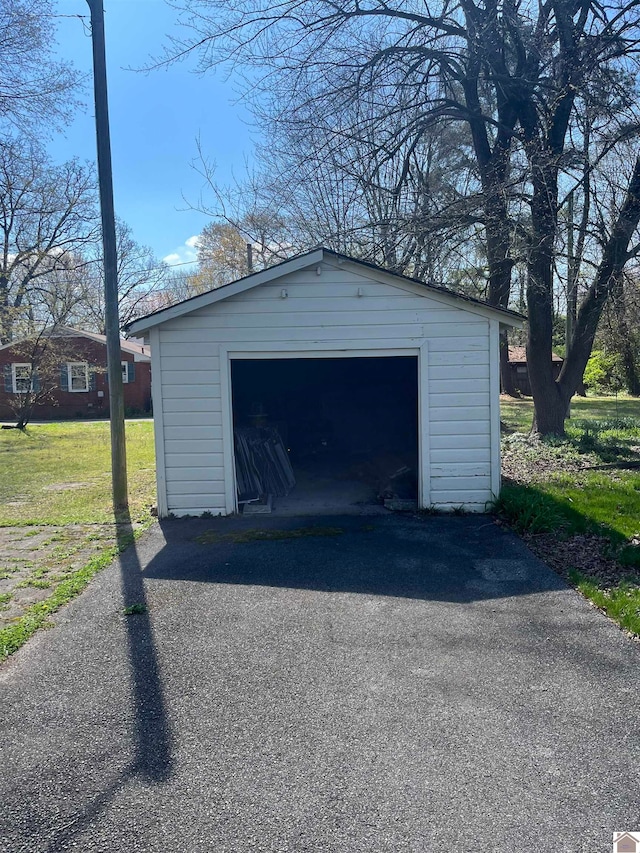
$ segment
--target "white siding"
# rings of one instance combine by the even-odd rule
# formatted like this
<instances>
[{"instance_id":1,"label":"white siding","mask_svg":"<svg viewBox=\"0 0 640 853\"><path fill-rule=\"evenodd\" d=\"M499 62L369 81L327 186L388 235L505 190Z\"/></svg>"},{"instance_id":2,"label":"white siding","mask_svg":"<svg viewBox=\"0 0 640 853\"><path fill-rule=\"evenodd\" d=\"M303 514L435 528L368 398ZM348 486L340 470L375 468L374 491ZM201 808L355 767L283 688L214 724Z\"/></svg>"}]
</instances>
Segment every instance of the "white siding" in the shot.
<instances>
[{"instance_id":1,"label":"white siding","mask_svg":"<svg viewBox=\"0 0 640 853\"><path fill-rule=\"evenodd\" d=\"M201 329L197 341L176 342L168 332L167 325L160 326L161 372L165 441L164 446L165 474L168 511L178 514L198 514L207 511L217 514L225 512L222 434L220 379L220 361L217 347Z\"/></svg>"},{"instance_id":2,"label":"white siding","mask_svg":"<svg viewBox=\"0 0 640 853\"><path fill-rule=\"evenodd\" d=\"M422 448L424 467L429 470L427 503L448 507L461 505L480 510L491 497L491 427L489 319L470 309L453 307L446 298L416 292L324 263L320 276L313 270L302 270L159 325L164 459L168 511L178 514L222 513L226 512L225 479L223 372L228 370L226 353L333 350L345 355L352 350L416 349L426 343L428 368L423 379L430 422L423 427L431 446Z\"/></svg>"}]
</instances>

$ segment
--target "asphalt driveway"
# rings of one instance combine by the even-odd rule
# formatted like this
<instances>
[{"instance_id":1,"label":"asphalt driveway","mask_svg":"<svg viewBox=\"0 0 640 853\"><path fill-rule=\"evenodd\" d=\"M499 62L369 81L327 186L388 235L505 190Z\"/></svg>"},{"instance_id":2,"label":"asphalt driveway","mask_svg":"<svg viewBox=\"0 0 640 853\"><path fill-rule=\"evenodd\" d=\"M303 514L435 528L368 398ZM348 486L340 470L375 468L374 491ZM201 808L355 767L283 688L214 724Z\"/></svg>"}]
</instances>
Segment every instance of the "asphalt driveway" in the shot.
<instances>
[{"instance_id":1,"label":"asphalt driveway","mask_svg":"<svg viewBox=\"0 0 640 853\"><path fill-rule=\"evenodd\" d=\"M170 521L157 526L108 570L0 670L0 851L155 851L169 853L288 851L609 851L613 830L640 830L640 649L530 554L519 541L484 518L351 518ZM315 527L289 539L237 541L243 531L258 528L275 531ZM148 612L123 616L124 605L146 604Z\"/></svg>"}]
</instances>

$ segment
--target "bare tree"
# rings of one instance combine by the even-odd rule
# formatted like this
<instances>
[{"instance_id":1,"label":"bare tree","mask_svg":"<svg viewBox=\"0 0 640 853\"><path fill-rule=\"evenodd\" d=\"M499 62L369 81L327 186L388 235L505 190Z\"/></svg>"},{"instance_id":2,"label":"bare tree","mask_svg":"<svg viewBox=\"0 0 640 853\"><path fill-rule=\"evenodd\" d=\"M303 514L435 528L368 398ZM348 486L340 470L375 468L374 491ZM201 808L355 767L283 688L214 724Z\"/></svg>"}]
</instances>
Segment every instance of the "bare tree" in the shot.
<instances>
[{"instance_id":1,"label":"bare tree","mask_svg":"<svg viewBox=\"0 0 640 853\"><path fill-rule=\"evenodd\" d=\"M479 215L477 194L470 197L469 184L476 183L468 153L469 141L442 124L432 128L412 151L402 150L380 162L380 146L373 133L369 138L347 140L339 148L334 145L336 126L313 114L298 117L295 128L264 112L260 117L264 140L256 151L256 164L243 178L223 187L216 182L215 167L201 150L195 166L211 190L214 202L200 198L196 208L234 229L237 234L252 243L261 267L321 244L336 251L376 263L403 274L441 282L452 272L452 258L466 251ZM341 117L346 128L351 116Z\"/></svg>"},{"instance_id":2,"label":"bare tree","mask_svg":"<svg viewBox=\"0 0 640 853\"><path fill-rule=\"evenodd\" d=\"M283 260L302 248L292 238L290 223L283 215L279 200L268 185L265 173L248 170L245 177L223 187L216 180L216 165L205 153L198 141L198 155L191 165L201 175L210 197L206 199L203 193L193 207L213 219L199 237L198 254L199 271L192 285L211 288L230 281L229 276L237 278L248 271L247 244L251 244L253 269L261 269Z\"/></svg>"},{"instance_id":3,"label":"bare tree","mask_svg":"<svg viewBox=\"0 0 640 853\"><path fill-rule=\"evenodd\" d=\"M558 380L553 377L554 273L557 269L558 217L564 191L584 179L575 175L581 121L587 109L600 123L599 131L592 123L588 152L590 176L595 177L595 166L621 142L637 138L637 14L635 0L601 3L557 0L539 6L513 0L502 3L440 0L436 5L376 0L369 3L291 0L188 0L177 4L193 34L192 40L174 41L167 60L197 49L202 72L221 61L231 61L246 71L256 101L263 99L278 120L295 128L310 108L335 125L334 148L375 134L381 163L405 150L405 161L435 123L443 121L468 131L481 192L482 222L489 279L488 302L505 307L509 302L513 268L523 253L527 279L529 369L535 405L534 429L544 433L562 433L569 399L578 387L604 306L629 258L635 254L633 239L640 217L640 164L631 163L605 229L606 235L578 310L571 347ZM347 109L355 112L348 129L338 121Z\"/></svg>"},{"instance_id":4,"label":"bare tree","mask_svg":"<svg viewBox=\"0 0 640 853\"><path fill-rule=\"evenodd\" d=\"M55 56L55 18L53 4L47 0L3 0L0 4L0 125L24 135L41 135L44 128L65 124L79 105L77 96L82 77L71 65Z\"/></svg>"},{"instance_id":5,"label":"bare tree","mask_svg":"<svg viewBox=\"0 0 640 853\"><path fill-rule=\"evenodd\" d=\"M167 279L169 267L157 259L152 250L136 241L129 226L121 220L116 220L118 294L119 318L123 326L149 311L155 293L163 290ZM73 288L74 295L82 294L64 321L101 334L105 334L105 318L102 251L101 243L86 245L81 264L77 265L74 276L67 276L67 281ZM59 292L58 312L53 312L59 323L60 310L64 304L63 300L67 292L62 286Z\"/></svg>"},{"instance_id":6,"label":"bare tree","mask_svg":"<svg viewBox=\"0 0 640 853\"><path fill-rule=\"evenodd\" d=\"M74 261L81 257L82 249L96 239L95 188L93 175L75 160L59 166L52 166L43 151L36 143L28 140L9 140L0 142L0 343L12 341L15 324L40 301L45 301L51 297L50 289L56 272L67 274Z\"/></svg>"},{"instance_id":7,"label":"bare tree","mask_svg":"<svg viewBox=\"0 0 640 853\"><path fill-rule=\"evenodd\" d=\"M78 317L83 315L87 305L92 302L92 295L87 288L87 278L92 264L85 256L71 252L57 260L56 264L38 279L37 288L29 289L25 298L25 310L19 317L14 330L14 336L31 335L50 325L56 326L75 325Z\"/></svg>"}]
</instances>

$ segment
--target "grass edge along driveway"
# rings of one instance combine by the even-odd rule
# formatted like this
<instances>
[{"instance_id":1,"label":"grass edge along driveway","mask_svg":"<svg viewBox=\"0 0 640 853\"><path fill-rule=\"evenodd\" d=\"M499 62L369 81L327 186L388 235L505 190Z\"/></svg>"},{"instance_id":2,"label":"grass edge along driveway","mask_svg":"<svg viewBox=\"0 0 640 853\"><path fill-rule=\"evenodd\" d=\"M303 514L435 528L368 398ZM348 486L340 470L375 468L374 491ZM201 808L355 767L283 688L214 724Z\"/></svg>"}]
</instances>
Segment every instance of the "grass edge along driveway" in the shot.
<instances>
[{"instance_id":1,"label":"grass edge along driveway","mask_svg":"<svg viewBox=\"0 0 640 853\"><path fill-rule=\"evenodd\" d=\"M109 564L152 524L151 508L155 501L155 469L152 421L132 421L126 423L130 517L115 524L111 504L110 449L110 428L108 422L64 422L33 425L25 432L6 430L0 432L0 526L25 544L38 528L69 526L70 536L49 536L51 543L58 539L81 539L86 548L74 559L67 542L58 547L58 555L41 547L30 553L31 561L19 554L0 568L0 583L9 590L0 597L1 607L7 610L11 600L25 591L39 594L39 600L27 601L14 617L0 628L0 663L17 650L41 627L52 626L51 615L81 592L96 573ZM12 586L13 573L23 579Z\"/></svg>"}]
</instances>

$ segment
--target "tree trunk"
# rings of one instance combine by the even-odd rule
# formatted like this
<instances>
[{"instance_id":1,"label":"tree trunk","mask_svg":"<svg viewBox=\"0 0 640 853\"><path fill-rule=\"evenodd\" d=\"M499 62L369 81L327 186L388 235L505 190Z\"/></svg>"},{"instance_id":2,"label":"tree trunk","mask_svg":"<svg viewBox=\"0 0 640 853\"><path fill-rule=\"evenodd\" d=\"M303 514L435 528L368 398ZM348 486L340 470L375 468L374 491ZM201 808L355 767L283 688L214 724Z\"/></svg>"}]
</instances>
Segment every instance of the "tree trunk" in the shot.
<instances>
[{"instance_id":1,"label":"tree trunk","mask_svg":"<svg viewBox=\"0 0 640 853\"><path fill-rule=\"evenodd\" d=\"M554 382L546 391L546 396L542 399L539 394L534 400L534 416L531 432L542 435L564 435L564 425L569 402L564 400L559 386Z\"/></svg>"},{"instance_id":2,"label":"tree trunk","mask_svg":"<svg viewBox=\"0 0 640 853\"><path fill-rule=\"evenodd\" d=\"M564 421L569 401L578 388L591 353L596 332L605 304L615 287L629 258L628 249L631 238L640 221L640 157L636 160L627 192L616 221L603 250L602 258L594 280L578 311L571 349L568 353L557 381L553 377L551 354L552 350L552 272L555 198L548 188L557 186L552 170L540 169L538 176L534 171L534 192L532 206L533 238L528 266L527 298L529 310L529 328L527 355L535 410L533 430L542 434L564 434Z\"/></svg>"},{"instance_id":3,"label":"tree trunk","mask_svg":"<svg viewBox=\"0 0 640 853\"><path fill-rule=\"evenodd\" d=\"M24 431L32 416L35 400L32 390L27 392L26 394L14 395L15 405L11 406L16 420L15 428Z\"/></svg>"},{"instance_id":4,"label":"tree trunk","mask_svg":"<svg viewBox=\"0 0 640 853\"><path fill-rule=\"evenodd\" d=\"M520 396L516 388L513 378L513 374L509 364L508 335L506 331L500 332L500 367L501 387L502 393L515 398Z\"/></svg>"},{"instance_id":5,"label":"tree trunk","mask_svg":"<svg viewBox=\"0 0 640 853\"><path fill-rule=\"evenodd\" d=\"M9 302L9 282L6 275L0 273L0 345L6 344L12 341L11 318L11 310Z\"/></svg>"},{"instance_id":6,"label":"tree trunk","mask_svg":"<svg viewBox=\"0 0 640 853\"><path fill-rule=\"evenodd\" d=\"M501 200L490 195L485 201L487 244L487 256L489 271L488 303L494 307L508 308L511 289L511 277L513 262L509 255L509 234L507 213ZM500 334L500 370L501 386L504 393L514 397L518 396L508 362L508 338L506 330Z\"/></svg>"},{"instance_id":7,"label":"tree trunk","mask_svg":"<svg viewBox=\"0 0 640 853\"><path fill-rule=\"evenodd\" d=\"M482 111L478 89L478 78L471 75L463 83L467 106L473 118L468 119L483 191L483 209L485 224L487 259L489 273L488 304L500 308L508 308L511 290L511 278L514 262L510 254L511 246L510 220L506 200L505 185L510 163L511 134L506 116L492 149ZM512 396L517 395L508 365L507 334L500 337L500 361L501 383L504 392ZM466 10L470 28L475 31L476 22L469 6ZM510 112L509 117L512 127L515 123L515 114ZM477 59L470 62L470 67L478 68Z\"/></svg>"},{"instance_id":8,"label":"tree trunk","mask_svg":"<svg viewBox=\"0 0 640 853\"><path fill-rule=\"evenodd\" d=\"M568 385L573 384L574 388L581 379L590 354L598 324L607 299L616 287L625 264L629 258L627 253L630 240L640 221L640 156L636 161L626 196L611 234L603 250L603 256L594 281L579 309L574 336L575 344L570 356L565 362L558 382Z\"/></svg>"},{"instance_id":9,"label":"tree trunk","mask_svg":"<svg viewBox=\"0 0 640 853\"><path fill-rule=\"evenodd\" d=\"M587 362L591 354L593 343L600 318L607 300L616 287L626 263L629 259L628 249L631 238L640 221L640 156L636 160L625 198L610 236L603 250L603 255L594 280L579 308L575 329L572 349L565 360L557 383L562 396L568 400L575 392L581 382Z\"/></svg>"},{"instance_id":10,"label":"tree trunk","mask_svg":"<svg viewBox=\"0 0 640 853\"><path fill-rule=\"evenodd\" d=\"M553 325L553 259L556 222L557 171L554 165L545 164L546 151L539 155L539 162L533 161L533 192L531 208L532 222L532 235L527 266L527 293L528 315L527 363L532 394L534 401L534 416L532 431L542 434L564 434L564 424L569 398L563 399L554 377L552 355Z\"/></svg>"}]
</instances>

